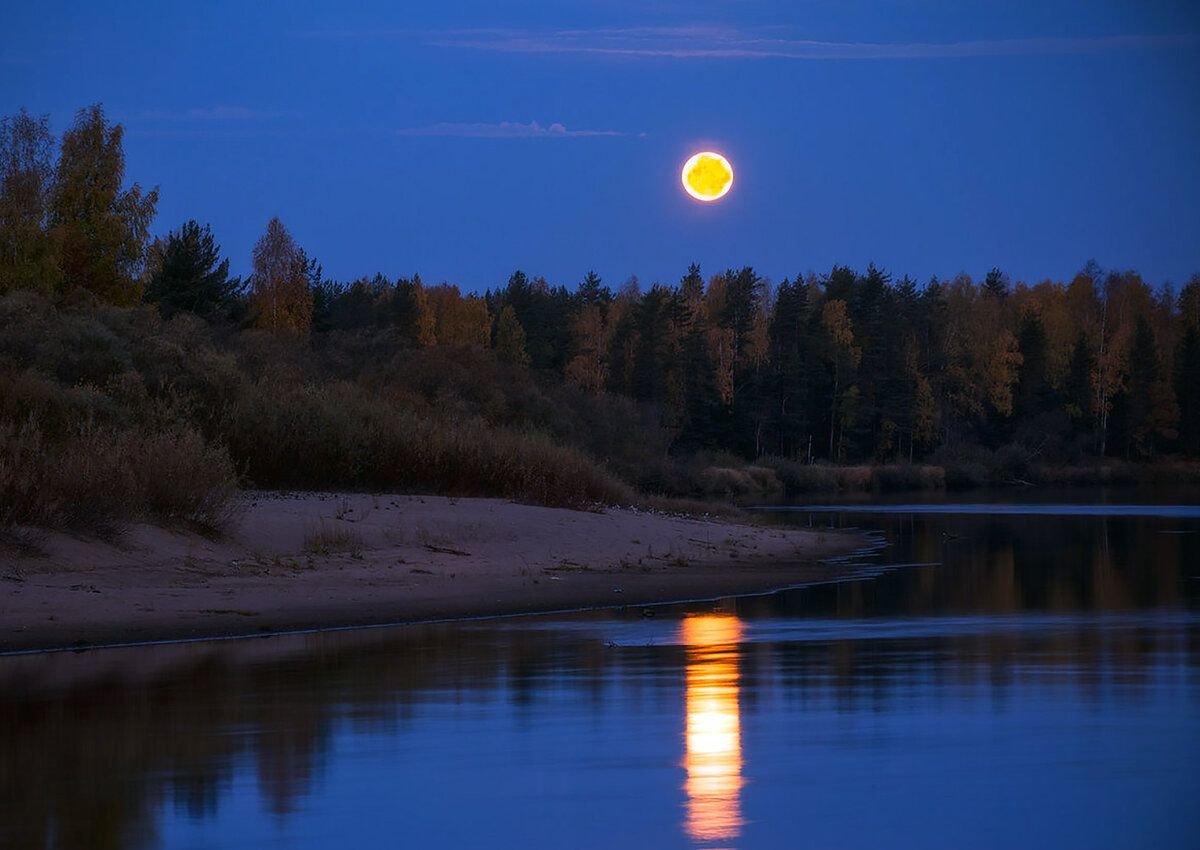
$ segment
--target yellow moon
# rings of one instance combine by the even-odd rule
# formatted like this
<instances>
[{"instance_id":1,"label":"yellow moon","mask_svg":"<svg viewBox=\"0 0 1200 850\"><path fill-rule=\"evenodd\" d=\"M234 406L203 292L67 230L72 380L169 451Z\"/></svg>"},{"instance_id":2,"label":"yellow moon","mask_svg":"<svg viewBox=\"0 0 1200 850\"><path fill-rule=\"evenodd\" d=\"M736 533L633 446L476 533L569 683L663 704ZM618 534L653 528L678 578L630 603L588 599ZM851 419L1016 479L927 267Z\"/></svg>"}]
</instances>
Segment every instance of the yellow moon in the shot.
<instances>
[{"instance_id":1,"label":"yellow moon","mask_svg":"<svg viewBox=\"0 0 1200 850\"><path fill-rule=\"evenodd\" d=\"M702 151L691 156L683 166L681 177L683 187L692 197L703 202L710 202L718 200L728 193L733 183L733 170L729 161L719 153L708 151Z\"/></svg>"}]
</instances>

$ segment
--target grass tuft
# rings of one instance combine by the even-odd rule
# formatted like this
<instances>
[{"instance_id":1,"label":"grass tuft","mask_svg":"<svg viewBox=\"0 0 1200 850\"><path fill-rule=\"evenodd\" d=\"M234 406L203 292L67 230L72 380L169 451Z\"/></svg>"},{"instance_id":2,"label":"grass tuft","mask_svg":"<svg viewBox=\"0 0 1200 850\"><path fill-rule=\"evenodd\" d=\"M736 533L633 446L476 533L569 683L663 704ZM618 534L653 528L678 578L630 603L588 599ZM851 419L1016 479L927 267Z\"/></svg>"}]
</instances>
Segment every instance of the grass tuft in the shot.
<instances>
[{"instance_id":1,"label":"grass tuft","mask_svg":"<svg viewBox=\"0 0 1200 850\"><path fill-rule=\"evenodd\" d=\"M359 533L338 521L328 524L321 519L317 524L306 529L304 541L304 551L318 555L328 555L338 553L346 553L354 557L360 557L364 546L363 539Z\"/></svg>"}]
</instances>

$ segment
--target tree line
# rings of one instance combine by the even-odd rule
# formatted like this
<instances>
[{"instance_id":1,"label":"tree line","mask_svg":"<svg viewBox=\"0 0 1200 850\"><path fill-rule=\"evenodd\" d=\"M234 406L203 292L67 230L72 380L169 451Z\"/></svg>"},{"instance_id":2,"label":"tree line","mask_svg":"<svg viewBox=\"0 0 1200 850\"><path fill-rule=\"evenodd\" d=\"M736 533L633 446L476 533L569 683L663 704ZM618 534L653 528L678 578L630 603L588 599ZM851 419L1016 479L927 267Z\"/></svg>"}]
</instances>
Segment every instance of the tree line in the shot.
<instances>
[{"instance_id":1,"label":"tree line","mask_svg":"<svg viewBox=\"0 0 1200 850\"><path fill-rule=\"evenodd\" d=\"M614 290L590 271L573 289L515 271L505 284L479 295L412 277L371 276L348 282L330 280L275 217L253 248L248 278L234 278L210 228L191 220L158 239L150 235L159 191L126 186L121 126L110 124L99 105L82 109L57 144L46 120L22 112L0 123L0 293L27 288L61 300L82 289L112 305L154 304L167 318L183 311L231 328L254 328L318 348L331 335L392 333L402 346L474 346L545 381L568 383L589 394L626 396L652 409L671 436L672 453L726 452L751 460L768 454L811 464L935 460L966 447L1014 447L1043 462L1079 462L1087 458L1151 459L1172 454L1200 457L1200 274L1179 290L1151 286L1132 270L1106 270L1089 261L1070 281L1013 282L995 267L978 282L966 274L919 283L870 265L864 272L837 265L825 274L798 274L774 285L748 265L706 276L692 264L676 283L642 287L635 277Z\"/></svg>"}]
</instances>

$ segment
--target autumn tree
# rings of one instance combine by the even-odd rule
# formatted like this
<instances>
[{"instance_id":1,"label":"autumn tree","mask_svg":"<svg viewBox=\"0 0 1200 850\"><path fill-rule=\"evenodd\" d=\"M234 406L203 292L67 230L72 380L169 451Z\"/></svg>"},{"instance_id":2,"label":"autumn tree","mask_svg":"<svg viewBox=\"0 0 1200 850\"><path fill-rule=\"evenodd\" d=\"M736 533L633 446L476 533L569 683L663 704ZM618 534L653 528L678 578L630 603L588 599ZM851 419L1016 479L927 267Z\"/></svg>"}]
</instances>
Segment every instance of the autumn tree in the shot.
<instances>
[{"instance_id":1,"label":"autumn tree","mask_svg":"<svg viewBox=\"0 0 1200 850\"><path fill-rule=\"evenodd\" d=\"M491 321L484 299L476 295L462 296L458 287L447 283L425 289L425 301L432 315L434 327L430 335L439 345L461 346L472 345L486 347L490 341Z\"/></svg>"},{"instance_id":2,"label":"autumn tree","mask_svg":"<svg viewBox=\"0 0 1200 850\"><path fill-rule=\"evenodd\" d=\"M53 159L54 141L49 128L48 117L34 118L23 110L14 116L0 120L0 293L13 289L33 289L48 293L56 289L60 276L60 253L56 234L50 228L54 173Z\"/></svg>"},{"instance_id":3,"label":"autumn tree","mask_svg":"<svg viewBox=\"0 0 1200 850\"><path fill-rule=\"evenodd\" d=\"M267 229L254 246L252 254L251 301L256 326L270 330L308 334L311 325L313 312L313 291L310 285L311 265L306 255L277 216L268 221Z\"/></svg>"},{"instance_id":4,"label":"autumn tree","mask_svg":"<svg viewBox=\"0 0 1200 850\"><path fill-rule=\"evenodd\" d=\"M64 135L52 193L51 222L61 243L61 266L66 286L81 286L113 304L130 305L141 300L143 287L139 278L158 197L157 188L144 193L138 184L123 190L125 166L122 125L108 125L100 104L80 110L71 128Z\"/></svg>"},{"instance_id":5,"label":"autumn tree","mask_svg":"<svg viewBox=\"0 0 1200 850\"><path fill-rule=\"evenodd\" d=\"M422 347L429 347L437 344L437 319L434 306L431 301L428 291L421 280L419 275L415 275L412 281L411 294L414 313L415 342Z\"/></svg>"},{"instance_id":6,"label":"autumn tree","mask_svg":"<svg viewBox=\"0 0 1200 850\"><path fill-rule=\"evenodd\" d=\"M981 441L994 443L1000 430L994 426L1012 415L1013 393L1022 359L1017 339L1010 324L1011 312L1005 299L983 295L967 275L960 275L944 287L947 311L943 349L944 367L940 383L944 395L943 414L956 431L951 437L958 439L975 438Z\"/></svg>"}]
</instances>

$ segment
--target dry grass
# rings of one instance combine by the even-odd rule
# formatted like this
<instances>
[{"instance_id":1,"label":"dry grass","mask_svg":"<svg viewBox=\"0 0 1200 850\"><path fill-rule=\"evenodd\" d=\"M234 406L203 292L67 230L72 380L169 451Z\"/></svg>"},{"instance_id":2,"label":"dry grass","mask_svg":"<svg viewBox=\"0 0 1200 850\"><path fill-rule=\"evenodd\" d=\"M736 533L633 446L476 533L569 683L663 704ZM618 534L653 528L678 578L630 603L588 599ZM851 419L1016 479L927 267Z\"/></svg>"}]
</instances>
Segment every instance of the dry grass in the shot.
<instances>
[{"instance_id":1,"label":"dry grass","mask_svg":"<svg viewBox=\"0 0 1200 850\"><path fill-rule=\"evenodd\" d=\"M129 432L83 426L77 434L53 441L46 438L37 422L31 418L18 427L11 423L0 423L0 528L23 526L83 529L112 534L124 523L144 519L190 527L207 532L217 531L230 520L237 481L231 461L224 451L208 444L194 430L180 430L140 436Z\"/></svg>"},{"instance_id":2,"label":"dry grass","mask_svg":"<svg viewBox=\"0 0 1200 850\"><path fill-rule=\"evenodd\" d=\"M357 558L361 555L364 545L362 536L343 522L337 520L328 523L324 520L320 520L314 525L309 526L306 530L303 546L304 550L310 554L325 555L345 553Z\"/></svg>"},{"instance_id":3,"label":"dry grass","mask_svg":"<svg viewBox=\"0 0 1200 850\"><path fill-rule=\"evenodd\" d=\"M946 488L946 472L939 466L916 464L856 465L852 466L809 465L769 456L759 462L775 471L788 496L845 492L887 492L939 490Z\"/></svg>"},{"instance_id":4,"label":"dry grass","mask_svg":"<svg viewBox=\"0 0 1200 850\"><path fill-rule=\"evenodd\" d=\"M765 501L780 498L784 493L784 487L773 469L763 466L750 465L742 467L714 466L703 469L699 475L699 484L704 495L740 501L748 500Z\"/></svg>"},{"instance_id":5,"label":"dry grass","mask_svg":"<svg viewBox=\"0 0 1200 850\"><path fill-rule=\"evenodd\" d=\"M279 387L260 384L228 411L221 427L234 457L245 463L249 477L259 486L365 489L378 491L421 490L453 495L501 496L545 505L577 507L596 502L611 504L631 502L634 492L580 450L559 444L544 434L488 424L476 418L457 419L415 410L409 400L340 383L331 385Z\"/></svg>"}]
</instances>

